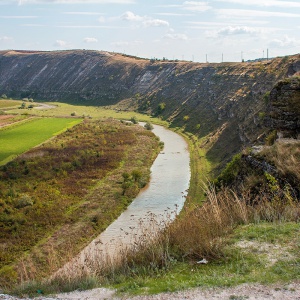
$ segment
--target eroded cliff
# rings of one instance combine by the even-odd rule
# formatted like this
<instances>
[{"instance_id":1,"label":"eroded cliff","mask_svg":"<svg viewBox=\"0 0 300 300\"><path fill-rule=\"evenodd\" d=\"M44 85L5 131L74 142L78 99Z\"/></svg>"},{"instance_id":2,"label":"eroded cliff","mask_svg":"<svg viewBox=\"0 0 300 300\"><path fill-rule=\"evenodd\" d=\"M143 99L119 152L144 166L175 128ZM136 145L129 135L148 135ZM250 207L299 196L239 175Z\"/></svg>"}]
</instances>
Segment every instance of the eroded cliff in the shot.
<instances>
[{"instance_id":1,"label":"eroded cliff","mask_svg":"<svg viewBox=\"0 0 300 300\"><path fill-rule=\"evenodd\" d=\"M90 105L116 105L117 109L137 110L159 116L170 121L173 126L184 126L186 130L195 133L200 137L210 134L218 137L207 155L214 161L224 161L228 159L244 145L250 144L262 138L264 133L262 114L267 104L263 96L274 87L277 82L293 75L300 71L300 55L273 59L268 61L256 62L209 64L175 61L159 61L140 59L107 52L75 50L71 51L41 52L7 51L0 52L0 94L4 93L10 97L32 97L36 100L43 100L60 101Z\"/></svg>"}]
</instances>

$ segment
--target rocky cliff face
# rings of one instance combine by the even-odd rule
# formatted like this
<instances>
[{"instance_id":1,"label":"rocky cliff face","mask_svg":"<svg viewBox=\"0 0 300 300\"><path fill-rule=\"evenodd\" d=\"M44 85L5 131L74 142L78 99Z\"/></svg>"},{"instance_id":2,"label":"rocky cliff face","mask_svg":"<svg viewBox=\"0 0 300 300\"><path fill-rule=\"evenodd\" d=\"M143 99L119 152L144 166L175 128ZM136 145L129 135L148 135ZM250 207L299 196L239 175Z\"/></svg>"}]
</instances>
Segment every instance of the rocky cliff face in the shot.
<instances>
[{"instance_id":1,"label":"rocky cliff face","mask_svg":"<svg viewBox=\"0 0 300 300\"><path fill-rule=\"evenodd\" d=\"M172 126L183 126L188 130L201 136L218 134L218 138L208 154L211 159L226 160L243 145L251 143L257 139L263 132L263 127L259 115L260 111L265 109L264 94L272 89L277 82L300 71L300 55L298 55L261 62L242 63L205 64L186 62L164 61L153 61L124 56L119 54L95 51L76 51L41 52L5 51L0 52L0 95L4 93L11 97L31 97L37 100L45 100L60 101L90 105L108 105L115 104L120 109L133 109L159 116L172 122Z\"/></svg>"},{"instance_id":2,"label":"rocky cliff face","mask_svg":"<svg viewBox=\"0 0 300 300\"><path fill-rule=\"evenodd\" d=\"M270 127L276 129L279 137L300 138L300 76L296 76L285 80L281 81L271 90L270 94L269 115L268 122Z\"/></svg>"}]
</instances>

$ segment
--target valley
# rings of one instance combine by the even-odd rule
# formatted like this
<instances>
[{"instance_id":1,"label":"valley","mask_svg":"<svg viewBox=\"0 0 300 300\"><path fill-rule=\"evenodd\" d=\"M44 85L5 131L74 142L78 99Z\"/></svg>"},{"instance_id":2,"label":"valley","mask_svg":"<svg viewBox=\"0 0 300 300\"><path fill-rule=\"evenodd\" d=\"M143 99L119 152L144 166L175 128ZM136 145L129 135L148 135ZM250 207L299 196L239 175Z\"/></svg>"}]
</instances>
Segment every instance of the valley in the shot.
<instances>
[{"instance_id":1,"label":"valley","mask_svg":"<svg viewBox=\"0 0 300 300\"><path fill-rule=\"evenodd\" d=\"M0 94L5 95L4 103L9 97L25 103L31 98L48 101L52 108L45 107L20 109L8 102L10 107L0 106L3 115L11 115L16 120L30 124L34 120L68 120L80 123L1 167L1 225L5 230L1 249L15 249L14 256L7 256L8 250L3 252L1 273L2 285L10 287L11 279L29 282L27 286L13 289L18 295L35 295L38 289L46 293L104 286L116 288L120 292L134 294L169 292L194 287L234 286L242 283L257 282L265 284L299 282L299 181L300 158L299 147L300 56L296 55L255 62L208 64L174 61L145 60L109 52L71 51L51 52L1 51L0 56ZM50 283L40 280L56 270L113 221L126 207L149 178L149 169L162 145L152 134L124 121L131 119L164 125L185 137L189 145L191 176L189 189L184 208L179 217L160 234L138 241L134 252L128 252L120 258L120 263L92 275L88 274L71 280L64 277ZM141 184L132 179L143 165L143 180ZM59 200L63 199L59 216L54 216ZM24 251L29 254L24 259L14 260ZM23 235L26 241L20 248L16 247ZM131 178L128 188L125 182L127 177ZM41 222L36 228L35 217ZM207 259L208 264L197 263ZM72 190L69 185L79 187ZM70 242L70 236L77 236Z\"/></svg>"}]
</instances>

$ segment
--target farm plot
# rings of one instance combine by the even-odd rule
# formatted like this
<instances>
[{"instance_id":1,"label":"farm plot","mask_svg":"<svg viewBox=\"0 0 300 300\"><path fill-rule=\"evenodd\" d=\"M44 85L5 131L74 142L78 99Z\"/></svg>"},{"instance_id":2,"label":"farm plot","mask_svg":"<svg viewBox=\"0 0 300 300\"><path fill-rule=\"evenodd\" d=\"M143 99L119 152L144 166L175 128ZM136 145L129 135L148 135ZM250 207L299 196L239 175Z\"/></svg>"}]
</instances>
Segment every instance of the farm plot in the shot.
<instances>
[{"instance_id":1,"label":"farm plot","mask_svg":"<svg viewBox=\"0 0 300 300\"><path fill-rule=\"evenodd\" d=\"M81 119L59 118L40 118L38 119L33 119L29 121L0 130L0 165L5 164L14 158L18 155L45 141L55 135L81 122Z\"/></svg>"}]
</instances>

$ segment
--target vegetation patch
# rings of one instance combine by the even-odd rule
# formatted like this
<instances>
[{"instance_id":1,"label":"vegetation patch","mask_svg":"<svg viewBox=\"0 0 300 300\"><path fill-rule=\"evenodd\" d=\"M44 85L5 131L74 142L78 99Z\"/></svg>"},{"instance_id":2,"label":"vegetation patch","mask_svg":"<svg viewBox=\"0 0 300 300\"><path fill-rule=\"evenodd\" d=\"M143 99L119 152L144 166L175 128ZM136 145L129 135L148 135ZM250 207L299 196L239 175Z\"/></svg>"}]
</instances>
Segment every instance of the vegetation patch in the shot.
<instances>
[{"instance_id":1,"label":"vegetation patch","mask_svg":"<svg viewBox=\"0 0 300 300\"><path fill-rule=\"evenodd\" d=\"M0 153L0 164L4 164L6 163L18 155L45 141L54 135L81 122L80 119L52 118L36 118L28 120L28 122L15 124L13 127L5 127L0 130L0 142L1 146Z\"/></svg>"},{"instance_id":2,"label":"vegetation patch","mask_svg":"<svg viewBox=\"0 0 300 300\"><path fill-rule=\"evenodd\" d=\"M18 106L23 102L21 101L13 100L1 99L1 96L0 98L0 109L6 109L13 108Z\"/></svg>"},{"instance_id":3,"label":"vegetation patch","mask_svg":"<svg viewBox=\"0 0 300 300\"><path fill-rule=\"evenodd\" d=\"M1 249L0 266L1 277L0 286L5 287L10 286L15 283L45 278L58 269L108 226L126 207L136 195L141 187L149 180L150 173L149 169L159 150L159 142L152 132L146 130L139 126L127 126L118 121L97 121L88 120L71 128L40 146L29 151L4 166L0 170L0 245ZM128 175L122 176L126 171Z\"/></svg>"}]
</instances>

